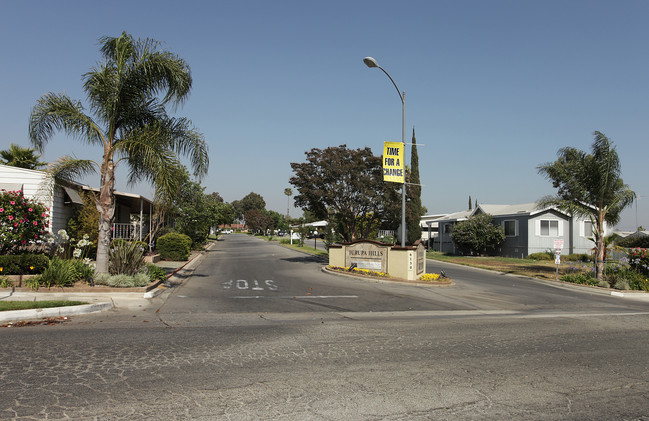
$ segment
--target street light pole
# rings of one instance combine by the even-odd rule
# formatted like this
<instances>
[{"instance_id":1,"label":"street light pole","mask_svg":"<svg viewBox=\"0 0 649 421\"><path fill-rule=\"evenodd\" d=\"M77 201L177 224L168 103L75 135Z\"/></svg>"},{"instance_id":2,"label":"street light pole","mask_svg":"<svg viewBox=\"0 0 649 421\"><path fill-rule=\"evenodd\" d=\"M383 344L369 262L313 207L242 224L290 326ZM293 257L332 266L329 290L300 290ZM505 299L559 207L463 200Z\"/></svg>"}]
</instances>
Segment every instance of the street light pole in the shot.
<instances>
[{"instance_id":1,"label":"street light pole","mask_svg":"<svg viewBox=\"0 0 649 421\"><path fill-rule=\"evenodd\" d=\"M393 84L397 92L402 103L402 141L404 154L403 158L404 168L405 168L405 116L405 91L400 91L397 85L388 72L383 69L373 57L365 57L363 60L367 67L372 68L378 68L385 73ZM402 185L402 205L401 238L401 247L405 247L406 231L406 189L405 172L404 174L404 181Z\"/></svg>"}]
</instances>

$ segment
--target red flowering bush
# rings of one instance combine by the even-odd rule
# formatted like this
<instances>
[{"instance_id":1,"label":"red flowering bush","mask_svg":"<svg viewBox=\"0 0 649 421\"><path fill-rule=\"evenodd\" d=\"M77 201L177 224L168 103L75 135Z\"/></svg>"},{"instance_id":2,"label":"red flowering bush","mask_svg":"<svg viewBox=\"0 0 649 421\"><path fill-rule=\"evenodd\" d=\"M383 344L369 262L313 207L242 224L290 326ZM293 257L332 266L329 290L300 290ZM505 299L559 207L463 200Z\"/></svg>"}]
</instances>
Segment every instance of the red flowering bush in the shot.
<instances>
[{"instance_id":1,"label":"red flowering bush","mask_svg":"<svg viewBox=\"0 0 649 421\"><path fill-rule=\"evenodd\" d=\"M649 275L649 249L643 248L633 248L628 251L628 255L629 263L630 267L638 272Z\"/></svg>"},{"instance_id":2,"label":"red flowering bush","mask_svg":"<svg viewBox=\"0 0 649 421\"><path fill-rule=\"evenodd\" d=\"M31 199L24 198L22 191L12 191L0 190L0 254L15 254L30 245L43 242L43 236L47 233L48 223L48 210L43 204Z\"/></svg>"}]
</instances>

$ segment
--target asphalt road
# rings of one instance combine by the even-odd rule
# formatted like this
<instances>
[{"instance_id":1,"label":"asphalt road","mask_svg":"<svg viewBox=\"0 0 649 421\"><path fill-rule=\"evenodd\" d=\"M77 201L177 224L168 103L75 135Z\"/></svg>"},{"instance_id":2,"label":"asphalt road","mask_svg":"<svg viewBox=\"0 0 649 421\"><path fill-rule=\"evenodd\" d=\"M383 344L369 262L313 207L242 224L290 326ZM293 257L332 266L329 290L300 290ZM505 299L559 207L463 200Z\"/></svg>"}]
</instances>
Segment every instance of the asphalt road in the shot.
<instances>
[{"instance_id":1,"label":"asphalt road","mask_svg":"<svg viewBox=\"0 0 649 421\"><path fill-rule=\"evenodd\" d=\"M320 273L321 263L307 256L258 239L233 235L218 243L183 285L155 299L150 307L74 318L69 324L0 330L0 352L5 356L0 367L0 419L61 419L328 420L605 419L649 419L648 304L614 297L590 290L451 266L443 268L457 282L453 288L437 288L374 283ZM429 261L430 269L443 266Z\"/></svg>"}]
</instances>

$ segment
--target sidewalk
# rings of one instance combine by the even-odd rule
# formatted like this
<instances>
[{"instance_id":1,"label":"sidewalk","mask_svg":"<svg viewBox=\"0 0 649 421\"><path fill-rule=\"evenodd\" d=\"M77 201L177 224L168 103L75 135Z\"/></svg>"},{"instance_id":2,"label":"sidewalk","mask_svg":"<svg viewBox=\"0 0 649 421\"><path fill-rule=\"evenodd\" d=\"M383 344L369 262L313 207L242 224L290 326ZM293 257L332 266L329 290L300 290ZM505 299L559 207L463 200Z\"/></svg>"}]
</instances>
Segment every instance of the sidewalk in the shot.
<instances>
[{"instance_id":1,"label":"sidewalk","mask_svg":"<svg viewBox=\"0 0 649 421\"><path fill-rule=\"evenodd\" d=\"M89 304L74 306L23 310L7 311L0 312L0 323L4 324L12 322L34 320L50 317L61 317L98 312L115 308L136 309L150 304L150 299L167 290L167 285L179 283L192 272L202 259L204 252L193 252L187 261L160 261L154 264L160 267L164 268L167 274L167 280L148 291L144 287L139 291L134 291L130 289L122 291L116 288L102 291L98 288L93 291L93 286L78 292L71 292L58 290L54 291L43 289L36 291L14 291L7 289L0 289L0 300L11 301L29 301L60 300L83 301Z\"/></svg>"}]
</instances>

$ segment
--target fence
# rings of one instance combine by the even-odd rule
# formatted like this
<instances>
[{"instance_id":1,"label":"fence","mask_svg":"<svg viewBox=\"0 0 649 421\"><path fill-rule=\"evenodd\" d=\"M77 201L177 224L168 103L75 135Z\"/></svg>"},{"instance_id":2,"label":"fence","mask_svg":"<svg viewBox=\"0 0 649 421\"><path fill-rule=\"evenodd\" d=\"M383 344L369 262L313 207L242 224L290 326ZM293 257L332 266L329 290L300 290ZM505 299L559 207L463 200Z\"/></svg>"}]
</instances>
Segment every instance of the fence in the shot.
<instances>
[{"instance_id":1,"label":"fence","mask_svg":"<svg viewBox=\"0 0 649 421\"><path fill-rule=\"evenodd\" d=\"M142 227L142 231L140 225L135 223L113 223L113 232L112 239L137 240L145 240L146 236L148 233L148 227Z\"/></svg>"}]
</instances>

